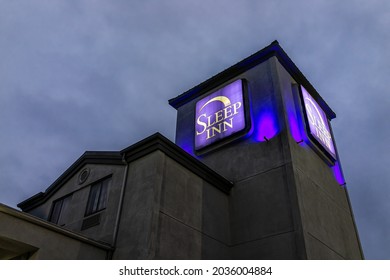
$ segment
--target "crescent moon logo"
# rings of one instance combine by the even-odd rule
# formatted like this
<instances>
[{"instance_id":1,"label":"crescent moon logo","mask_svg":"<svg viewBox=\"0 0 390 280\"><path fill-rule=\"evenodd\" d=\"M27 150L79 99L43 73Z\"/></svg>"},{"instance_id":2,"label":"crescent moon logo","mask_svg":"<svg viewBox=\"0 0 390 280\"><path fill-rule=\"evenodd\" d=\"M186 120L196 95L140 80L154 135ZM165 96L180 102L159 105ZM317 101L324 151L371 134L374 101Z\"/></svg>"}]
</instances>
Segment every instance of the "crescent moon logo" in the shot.
<instances>
[{"instance_id":1,"label":"crescent moon logo","mask_svg":"<svg viewBox=\"0 0 390 280\"><path fill-rule=\"evenodd\" d=\"M202 110L204 107L212 102L217 101L219 101L223 103L226 108L227 106L231 105L231 103L230 99L225 96L217 96L213 98L208 101L200 108L199 112L202 111Z\"/></svg>"}]
</instances>

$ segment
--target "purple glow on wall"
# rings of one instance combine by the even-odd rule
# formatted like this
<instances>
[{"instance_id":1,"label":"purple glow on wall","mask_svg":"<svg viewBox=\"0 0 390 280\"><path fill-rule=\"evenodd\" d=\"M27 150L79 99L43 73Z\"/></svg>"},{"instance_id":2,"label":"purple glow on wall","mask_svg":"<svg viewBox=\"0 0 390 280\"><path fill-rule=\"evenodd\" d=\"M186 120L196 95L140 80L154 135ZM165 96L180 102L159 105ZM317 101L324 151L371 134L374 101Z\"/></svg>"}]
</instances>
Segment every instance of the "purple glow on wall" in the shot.
<instances>
[{"instance_id":1,"label":"purple glow on wall","mask_svg":"<svg viewBox=\"0 0 390 280\"><path fill-rule=\"evenodd\" d=\"M178 146L189 154L194 156L193 152L193 148L191 143L177 143Z\"/></svg>"},{"instance_id":2,"label":"purple glow on wall","mask_svg":"<svg viewBox=\"0 0 390 280\"><path fill-rule=\"evenodd\" d=\"M242 80L237 80L202 99L196 103L195 136L195 149L198 150L234 134L246 128L243 91Z\"/></svg>"},{"instance_id":3,"label":"purple glow on wall","mask_svg":"<svg viewBox=\"0 0 390 280\"><path fill-rule=\"evenodd\" d=\"M300 128L296 114L295 109L296 108L289 108L288 111L288 116L290 128L290 131L291 135L296 142L298 143L302 141L303 140L302 137Z\"/></svg>"},{"instance_id":4,"label":"purple glow on wall","mask_svg":"<svg viewBox=\"0 0 390 280\"><path fill-rule=\"evenodd\" d=\"M278 125L277 118L275 114L272 109L268 108L264 110L258 115L256 122L255 120L256 128L254 133L254 137L257 141L262 142L267 141L271 139L278 134L279 130Z\"/></svg>"},{"instance_id":5,"label":"purple glow on wall","mask_svg":"<svg viewBox=\"0 0 390 280\"><path fill-rule=\"evenodd\" d=\"M306 114L306 118L308 122L309 128L309 132L320 144L323 148L331 154L333 158L336 158L335 150L333 141L329 126L329 123L326 114L318 104L310 95L305 89L305 88L301 86L303 100Z\"/></svg>"},{"instance_id":6,"label":"purple glow on wall","mask_svg":"<svg viewBox=\"0 0 390 280\"><path fill-rule=\"evenodd\" d=\"M333 167L332 167L334 175L336 180L339 184L340 185L345 185L345 179L342 172L341 167L338 161L336 161Z\"/></svg>"},{"instance_id":7,"label":"purple glow on wall","mask_svg":"<svg viewBox=\"0 0 390 280\"><path fill-rule=\"evenodd\" d=\"M184 138L176 139L176 145L178 146L189 154L192 155L194 155L193 144L193 142L191 138L186 138L182 137Z\"/></svg>"}]
</instances>

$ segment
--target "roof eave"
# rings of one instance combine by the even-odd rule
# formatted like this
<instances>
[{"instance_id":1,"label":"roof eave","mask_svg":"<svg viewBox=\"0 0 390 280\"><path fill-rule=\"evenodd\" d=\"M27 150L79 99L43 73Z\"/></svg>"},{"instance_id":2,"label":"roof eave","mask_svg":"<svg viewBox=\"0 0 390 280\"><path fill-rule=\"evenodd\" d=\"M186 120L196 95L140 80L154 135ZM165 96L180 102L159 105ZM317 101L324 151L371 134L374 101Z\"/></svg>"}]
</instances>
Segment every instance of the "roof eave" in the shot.
<instances>
[{"instance_id":1,"label":"roof eave","mask_svg":"<svg viewBox=\"0 0 390 280\"><path fill-rule=\"evenodd\" d=\"M24 211L28 211L43 203L48 200L51 196L53 194L73 176L77 173L80 168L86 164L114 164L119 165L124 164L122 160L122 155L118 152L96 151L87 151L82 155L54 182L43 192L40 192L25 200L16 205Z\"/></svg>"},{"instance_id":2,"label":"roof eave","mask_svg":"<svg viewBox=\"0 0 390 280\"><path fill-rule=\"evenodd\" d=\"M322 98L317 91L306 78L299 69L282 48L276 40L271 43L271 44L257 52L239 62L214 76L198 85L174 98L169 100L169 104L176 109L196 98L208 91L246 71L274 56L277 57L278 60L292 77L298 83L306 88L325 111L330 119L336 118L336 114Z\"/></svg>"}]
</instances>

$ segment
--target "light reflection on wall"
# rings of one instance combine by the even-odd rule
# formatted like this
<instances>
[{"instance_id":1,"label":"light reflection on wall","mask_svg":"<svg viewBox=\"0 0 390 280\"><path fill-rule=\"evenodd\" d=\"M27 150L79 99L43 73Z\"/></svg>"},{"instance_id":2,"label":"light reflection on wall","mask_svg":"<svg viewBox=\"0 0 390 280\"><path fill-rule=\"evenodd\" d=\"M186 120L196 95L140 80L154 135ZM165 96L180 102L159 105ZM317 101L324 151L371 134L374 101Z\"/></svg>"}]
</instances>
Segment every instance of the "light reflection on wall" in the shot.
<instances>
[{"instance_id":1,"label":"light reflection on wall","mask_svg":"<svg viewBox=\"0 0 390 280\"><path fill-rule=\"evenodd\" d=\"M193 148L192 139L190 139L186 142L184 142L176 143L177 147L178 146L189 154L193 156L195 156L193 150Z\"/></svg>"},{"instance_id":2,"label":"light reflection on wall","mask_svg":"<svg viewBox=\"0 0 390 280\"><path fill-rule=\"evenodd\" d=\"M263 142L267 141L271 139L279 133L279 129L277 117L273 109L274 108L264 108L258 115L253 117L254 121L254 138L256 141Z\"/></svg>"},{"instance_id":3,"label":"light reflection on wall","mask_svg":"<svg viewBox=\"0 0 390 280\"><path fill-rule=\"evenodd\" d=\"M288 118L289 122L290 130L291 135L293 138L297 143L301 143L303 139L302 140L302 135L300 127L297 116L296 115L295 107L291 106L290 105L288 109L287 107L288 114Z\"/></svg>"},{"instance_id":4,"label":"light reflection on wall","mask_svg":"<svg viewBox=\"0 0 390 280\"><path fill-rule=\"evenodd\" d=\"M332 167L334 175L336 180L339 184L339 185L344 186L346 182L342 172L341 167L338 161L336 161L333 167Z\"/></svg>"}]
</instances>

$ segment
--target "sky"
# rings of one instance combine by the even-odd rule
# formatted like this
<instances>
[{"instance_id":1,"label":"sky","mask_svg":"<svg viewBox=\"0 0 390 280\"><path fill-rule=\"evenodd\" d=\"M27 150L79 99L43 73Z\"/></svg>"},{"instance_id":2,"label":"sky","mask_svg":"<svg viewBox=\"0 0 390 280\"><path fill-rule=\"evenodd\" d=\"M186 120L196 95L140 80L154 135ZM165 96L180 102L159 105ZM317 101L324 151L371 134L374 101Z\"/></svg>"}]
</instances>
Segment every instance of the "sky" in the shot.
<instances>
[{"instance_id":1,"label":"sky","mask_svg":"<svg viewBox=\"0 0 390 280\"><path fill-rule=\"evenodd\" d=\"M249 0L237 1L223 0L207 1L159 0L127 1L79 0L67 1L45 0L14 1L0 0L0 203L12 206L45 189L87 150L108 151L120 150L158 131L173 141L175 136L176 110L168 105L168 99L173 98L277 40L290 57L337 115L332 125L364 253L367 259L390 259L390 128L389 121L390 95L387 89L390 75L390 0L339 1L329 0L312 1Z\"/></svg>"}]
</instances>

